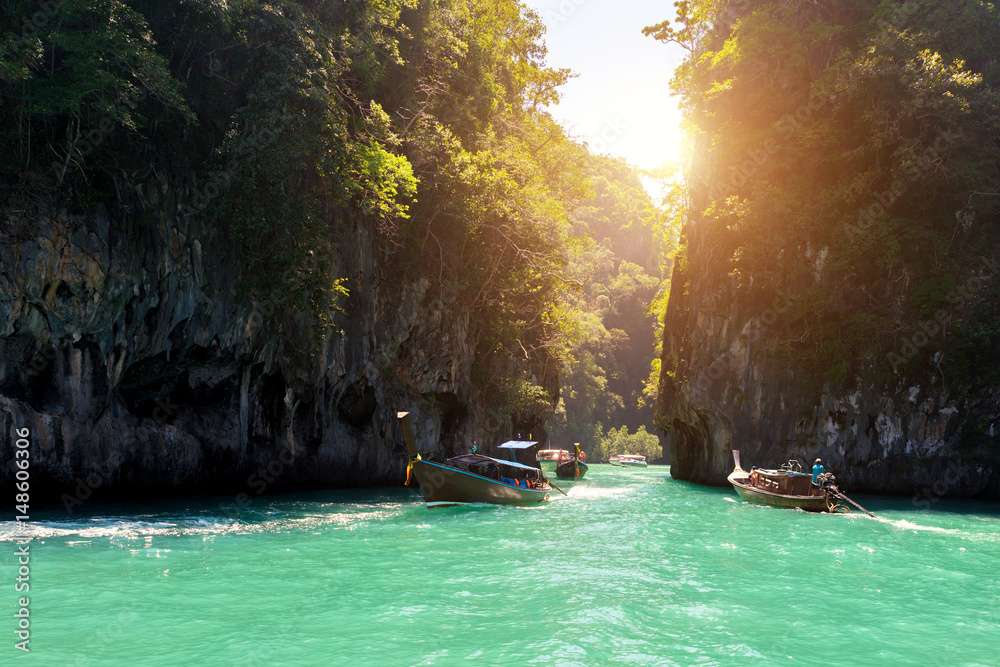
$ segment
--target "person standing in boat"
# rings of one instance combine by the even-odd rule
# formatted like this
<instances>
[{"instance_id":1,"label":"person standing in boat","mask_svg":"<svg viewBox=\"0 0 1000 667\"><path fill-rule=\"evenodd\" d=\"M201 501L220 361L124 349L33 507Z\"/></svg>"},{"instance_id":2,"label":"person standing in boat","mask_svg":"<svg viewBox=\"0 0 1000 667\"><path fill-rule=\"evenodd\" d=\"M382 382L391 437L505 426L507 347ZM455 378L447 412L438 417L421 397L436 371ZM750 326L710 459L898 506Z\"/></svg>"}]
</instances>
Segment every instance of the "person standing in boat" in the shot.
<instances>
[{"instance_id":1,"label":"person standing in boat","mask_svg":"<svg viewBox=\"0 0 1000 667\"><path fill-rule=\"evenodd\" d=\"M825 470L821 462L821 459L817 458L814 463L812 471L812 482L814 485L818 485L818 480L819 476L823 474Z\"/></svg>"}]
</instances>

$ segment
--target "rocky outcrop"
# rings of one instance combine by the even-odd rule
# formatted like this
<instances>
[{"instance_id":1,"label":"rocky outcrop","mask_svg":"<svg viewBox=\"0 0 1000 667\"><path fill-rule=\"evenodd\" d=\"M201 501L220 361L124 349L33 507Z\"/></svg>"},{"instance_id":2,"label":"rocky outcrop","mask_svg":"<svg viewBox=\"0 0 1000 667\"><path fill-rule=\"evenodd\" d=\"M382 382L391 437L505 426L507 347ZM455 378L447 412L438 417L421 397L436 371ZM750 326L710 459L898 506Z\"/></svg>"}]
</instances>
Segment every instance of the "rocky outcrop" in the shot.
<instances>
[{"instance_id":1,"label":"rocky outcrop","mask_svg":"<svg viewBox=\"0 0 1000 667\"><path fill-rule=\"evenodd\" d=\"M182 213L183 191L162 183L142 193L144 214L113 216L102 206L83 216L56 209L9 211L0 235L0 411L3 415L2 482L14 478L14 429L30 430L32 500L61 499L70 508L89 497L194 492L258 493L286 487L400 484L405 476L405 452L395 424L396 410L411 410L421 451L437 457L465 448L473 441L488 446L512 432L510 419L489 419L480 390L469 380L473 357L468 306L450 299L426 278L407 278L379 258L372 229L360 215L351 217L332 270L346 278L350 293L337 320L341 331L320 333L322 343L312 357L301 341L315 334L304 317L296 332L278 331L250 296L237 297L241 265L223 230Z\"/></svg>"},{"instance_id":2,"label":"rocky outcrop","mask_svg":"<svg viewBox=\"0 0 1000 667\"><path fill-rule=\"evenodd\" d=\"M685 230L689 260L675 267L666 321L657 425L670 437L673 477L709 485L724 485L733 467L732 449L739 449L743 466L775 467L794 457L805 467L820 457L845 491L913 496L915 506L925 506L943 497L1000 499L1000 463L995 447L978 445L968 434L975 431L991 438L1000 426L1000 393L944 389L939 379L931 378L925 383L896 387L865 386L860 377L845 384L855 387L844 394L809 386L794 366L775 360L766 347L769 329L786 308L782 298L753 307L737 304L729 285L706 269L703 232L693 223Z\"/></svg>"}]
</instances>

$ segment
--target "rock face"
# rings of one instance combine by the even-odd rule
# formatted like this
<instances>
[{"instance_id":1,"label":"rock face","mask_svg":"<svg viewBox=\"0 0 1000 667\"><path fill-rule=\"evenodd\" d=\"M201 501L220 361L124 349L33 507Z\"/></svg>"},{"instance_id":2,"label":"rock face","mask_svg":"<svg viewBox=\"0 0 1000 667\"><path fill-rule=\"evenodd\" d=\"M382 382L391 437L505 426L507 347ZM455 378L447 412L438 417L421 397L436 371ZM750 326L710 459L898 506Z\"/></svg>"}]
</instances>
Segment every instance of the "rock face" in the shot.
<instances>
[{"instance_id":1,"label":"rock face","mask_svg":"<svg viewBox=\"0 0 1000 667\"><path fill-rule=\"evenodd\" d=\"M405 453L395 420L397 410L411 410L420 450L432 456L449 455L475 441L488 447L511 433L511 419L488 419L481 394L469 379L474 347L468 339L470 314L462 304L446 301L424 277L408 282L378 263L371 227L358 216L349 225L335 271L348 278L349 294L338 322L342 332L327 333L315 357L305 361L296 335L276 336L250 297L236 297L240 265L222 231L177 213L180 197L166 185L144 192L144 200L161 215L140 217L141 224L117 222L100 206L92 215L74 216L54 209L37 213L13 212L0 232L0 410L3 416L3 483L14 479L14 429L29 429L32 500L59 499L70 509L93 495L119 497L194 491L257 494L284 487L400 484L405 477Z\"/></svg>"},{"instance_id":2,"label":"rock face","mask_svg":"<svg viewBox=\"0 0 1000 667\"><path fill-rule=\"evenodd\" d=\"M686 229L686 246L691 260L675 267L666 321L657 425L669 435L672 452L672 476L706 485L724 485L733 467L732 449L740 450L742 466L774 467L794 457L806 468L818 457L846 492L911 495L915 506L924 507L944 497L1000 499L1000 465L995 450L963 442L962 431L972 425L992 436L1000 419L1000 393L972 395L967 391L948 391L938 382L895 388L864 387L858 379L852 392L840 394L808 387L790 366L779 363L764 352L760 342L785 306L781 298L753 309L736 306L727 284L699 269L705 246L696 223Z\"/></svg>"}]
</instances>

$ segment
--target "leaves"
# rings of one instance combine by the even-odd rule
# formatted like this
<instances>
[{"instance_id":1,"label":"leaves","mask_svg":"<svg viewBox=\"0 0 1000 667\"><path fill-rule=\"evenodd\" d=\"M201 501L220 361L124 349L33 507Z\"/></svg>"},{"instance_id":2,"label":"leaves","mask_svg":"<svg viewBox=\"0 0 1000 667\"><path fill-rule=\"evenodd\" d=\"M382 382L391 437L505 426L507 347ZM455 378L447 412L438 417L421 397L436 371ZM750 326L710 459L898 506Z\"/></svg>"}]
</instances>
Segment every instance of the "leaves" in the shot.
<instances>
[{"instance_id":1,"label":"leaves","mask_svg":"<svg viewBox=\"0 0 1000 667\"><path fill-rule=\"evenodd\" d=\"M931 305L940 303L942 286L975 272L975 257L996 243L988 228L1000 207L972 193L1000 191L995 58L984 56L984 45L998 38L996 7L964 1L946 11L936 2L864 4L847 0L829 3L684 4L678 18L696 44L675 78L696 150L685 207L696 242L688 250L686 275L699 282L699 291L730 301L729 310L749 319L783 296L793 304L763 330L756 344L793 362L812 389L844 383L911 380L888 373L887 354L899 349L899 339ZM934 373L929 350L912 373ZM661 38L679 39L677 28L656 34Z\"/></svg>"}]
</instances>

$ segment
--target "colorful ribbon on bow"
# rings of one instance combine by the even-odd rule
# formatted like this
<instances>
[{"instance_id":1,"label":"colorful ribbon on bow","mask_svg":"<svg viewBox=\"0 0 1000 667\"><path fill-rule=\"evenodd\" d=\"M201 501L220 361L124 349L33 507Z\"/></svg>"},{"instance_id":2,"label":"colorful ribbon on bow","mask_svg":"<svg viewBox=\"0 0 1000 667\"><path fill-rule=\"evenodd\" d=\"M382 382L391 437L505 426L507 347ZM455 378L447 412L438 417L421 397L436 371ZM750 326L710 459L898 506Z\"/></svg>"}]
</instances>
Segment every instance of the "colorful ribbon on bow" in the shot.
<instances>
[{"instance_id":1,"label":"colorful ribbon on bow","mask_svg":"<svg viewBox=\"0 0 1000 667\"><path fill-rule=\"evenodd\" d=\"M409 486L411 482L411 478L413 467L415 462L422 459L418 453L415 458L411 459L408 464L406 474L407 472L405 485Z\"/></svg>"}]
</instances>

